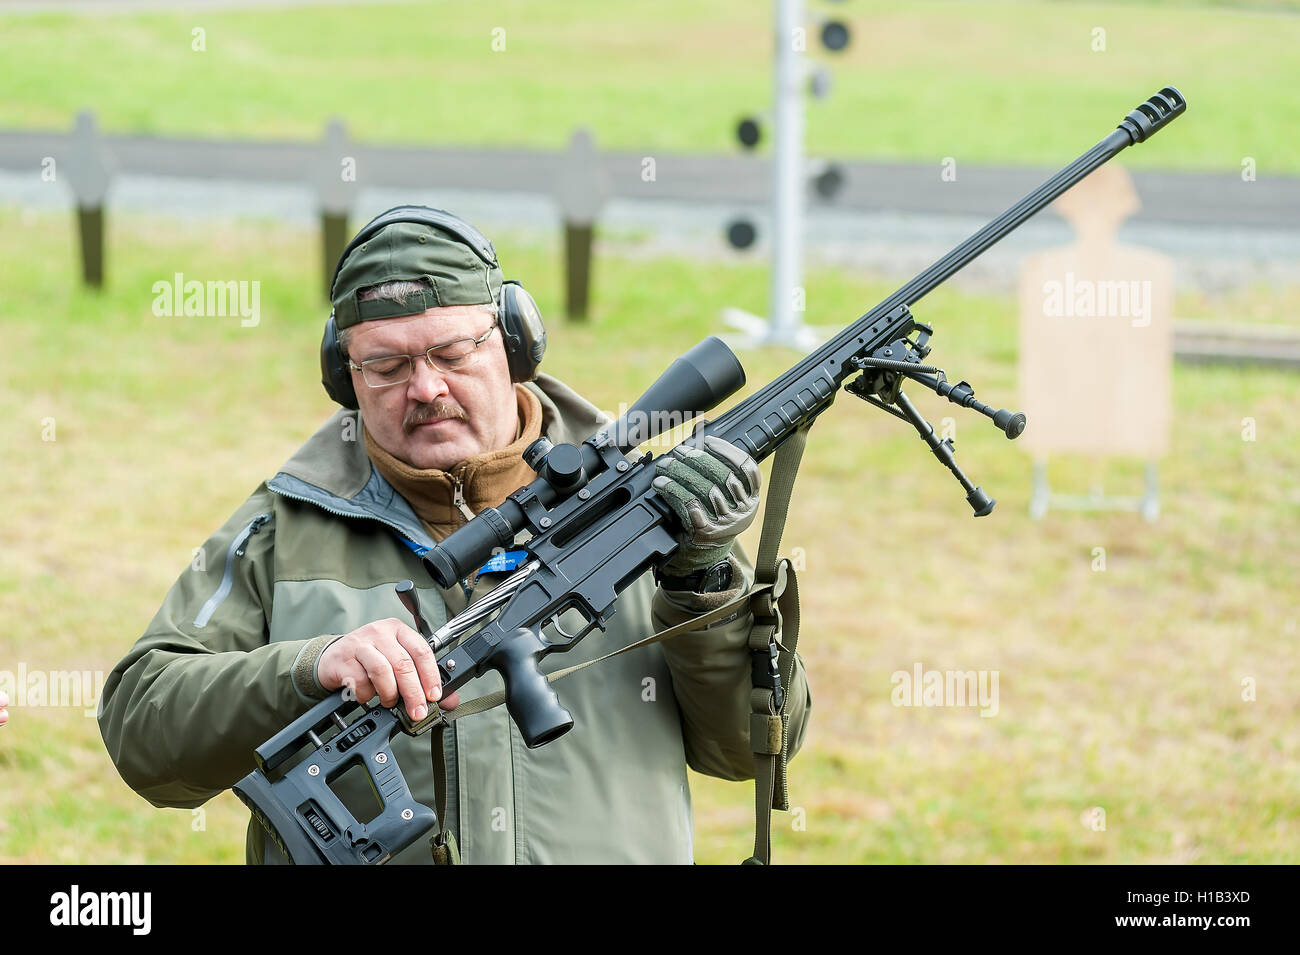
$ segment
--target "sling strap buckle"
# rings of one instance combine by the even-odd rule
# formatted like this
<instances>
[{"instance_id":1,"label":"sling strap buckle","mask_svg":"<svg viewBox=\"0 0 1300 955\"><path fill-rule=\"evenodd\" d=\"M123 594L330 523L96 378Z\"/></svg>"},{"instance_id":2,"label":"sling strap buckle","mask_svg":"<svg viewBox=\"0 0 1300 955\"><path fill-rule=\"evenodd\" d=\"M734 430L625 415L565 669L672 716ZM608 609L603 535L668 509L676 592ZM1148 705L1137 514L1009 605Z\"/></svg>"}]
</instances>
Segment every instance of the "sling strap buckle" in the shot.
<instances>
[{"instance_id":1,"label":"sling strap buckle","mask_svg":"<svg viewBox=\"0 0 1300 955\"><path fill-rule=\"evenodd\" d=\"M752 685L756 688L768 689L772 691L772 703L776 711L781 712L784 700L784 691L782 685L779 664L780 646L773 632L766 648L751 649Z\"/></svg>"}]
</instances>

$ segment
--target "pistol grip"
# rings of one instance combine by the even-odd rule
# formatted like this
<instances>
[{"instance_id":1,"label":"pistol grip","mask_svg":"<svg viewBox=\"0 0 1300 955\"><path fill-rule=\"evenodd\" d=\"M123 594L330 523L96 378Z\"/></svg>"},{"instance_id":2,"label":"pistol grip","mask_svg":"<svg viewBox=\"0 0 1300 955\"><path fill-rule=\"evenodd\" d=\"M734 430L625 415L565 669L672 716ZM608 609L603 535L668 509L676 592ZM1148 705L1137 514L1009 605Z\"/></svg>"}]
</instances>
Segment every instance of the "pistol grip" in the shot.
<instances>
[{"instance_id":1,"label":"pistol grip","mask_svg":"<svg viewBox=\"0 0 1300 955\"><path fill-rule=\"evenodd\" d=\"M503 640L486 664L501 674L505 685L506 707L528 748L537 748L562 736L573 726L573 716L561 704L555 691L540 669L540 657L546 646L536 633L524 631Z\"/></svg>"}]
</instances>

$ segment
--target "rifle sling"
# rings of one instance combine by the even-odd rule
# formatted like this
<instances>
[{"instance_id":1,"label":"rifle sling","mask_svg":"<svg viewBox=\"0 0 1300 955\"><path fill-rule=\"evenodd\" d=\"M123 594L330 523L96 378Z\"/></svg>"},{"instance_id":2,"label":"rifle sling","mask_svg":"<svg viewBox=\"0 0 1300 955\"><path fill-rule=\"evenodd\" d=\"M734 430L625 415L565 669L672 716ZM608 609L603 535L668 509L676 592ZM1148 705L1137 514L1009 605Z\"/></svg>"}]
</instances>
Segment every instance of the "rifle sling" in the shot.
<instances>
[{"instance_id":1,"label":"rifle sling","mask_svg":"<svg viewBox=\"0 0 1300 955\"><path fill-rule=\"evenodd\" d=\"M792 433L776 450L767 494L751 603L754 620L749 642L751 653L767 655L776 650L781 691L779 701L776 688L755 685L751 692L751 742L755 763L755 841L752 855L743 864L771 864L771 810L789 810L787 781L789 692L796 656L800 618L797 581L791 562L777 556L788 513L790 498L811 423Z\"/></svg>"}]
</instances>

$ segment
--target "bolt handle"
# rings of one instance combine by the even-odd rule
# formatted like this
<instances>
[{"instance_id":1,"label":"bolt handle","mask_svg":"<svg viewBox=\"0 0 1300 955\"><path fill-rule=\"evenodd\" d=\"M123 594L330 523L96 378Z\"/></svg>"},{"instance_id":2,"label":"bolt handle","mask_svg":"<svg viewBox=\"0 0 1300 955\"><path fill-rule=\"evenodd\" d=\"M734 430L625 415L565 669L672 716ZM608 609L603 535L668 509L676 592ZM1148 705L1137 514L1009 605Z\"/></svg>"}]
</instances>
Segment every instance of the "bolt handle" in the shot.
<instances>
[{"instance_id":1,"label":"bolt handle","mask_svg":"<svg viewBox=\"0 0 1300 955\"><path fill-rule=\"evenodd\" d=\"M414 619L416 626L422 637L429 641L433 639L434 634L421 612L418 595L413 581L408 579L402 581L395 585L395 590L400 601Z\"/></svg>"},{"instance_id":2,"label":"bolt handle","mask_svg":"<svg viewBox=\"0 0 1300 955\"><path fill-rule=\"evenodd\" d=\"M414 619L417 630L436 652L439 648L438 642L433 631L421 612L417 591L412 580L404 580L395 585L395 590L400 601ZM411 736L419 735L433 725L443 720L444 716L440 706L435 703L429 704L427 716L421 721L414 721L406 711L404 703L400 701L392 710L398 717L404 730ZM447 685L451 678L451 674L442 662L438 662L439 675L445 694Z\"/></svg>"}]
</instances>

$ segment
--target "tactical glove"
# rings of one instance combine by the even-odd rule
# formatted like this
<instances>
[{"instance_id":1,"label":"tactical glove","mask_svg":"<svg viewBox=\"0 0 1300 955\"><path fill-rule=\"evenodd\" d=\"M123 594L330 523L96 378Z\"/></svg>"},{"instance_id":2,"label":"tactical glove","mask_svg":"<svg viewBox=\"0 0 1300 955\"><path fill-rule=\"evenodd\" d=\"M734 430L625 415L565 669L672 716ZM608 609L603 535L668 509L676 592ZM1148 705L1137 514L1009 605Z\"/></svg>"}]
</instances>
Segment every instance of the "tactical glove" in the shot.
<instances>
[{"instance_id":1,"label":"tactical glove","mask_svg":"<svg viewBox=\"0 0 1300 955\"><path fill-rule=\"evenodd\" d=\"M702 449L683 444L655 460L657 475L651 484L678 516L683 530L678 536L680 547L662 568L664 574L685 577L727 559L734 539L752 523L759 504L761 475L756 461L742 449L717 437L705 436Z\"/></svg>"}]
</instances>

